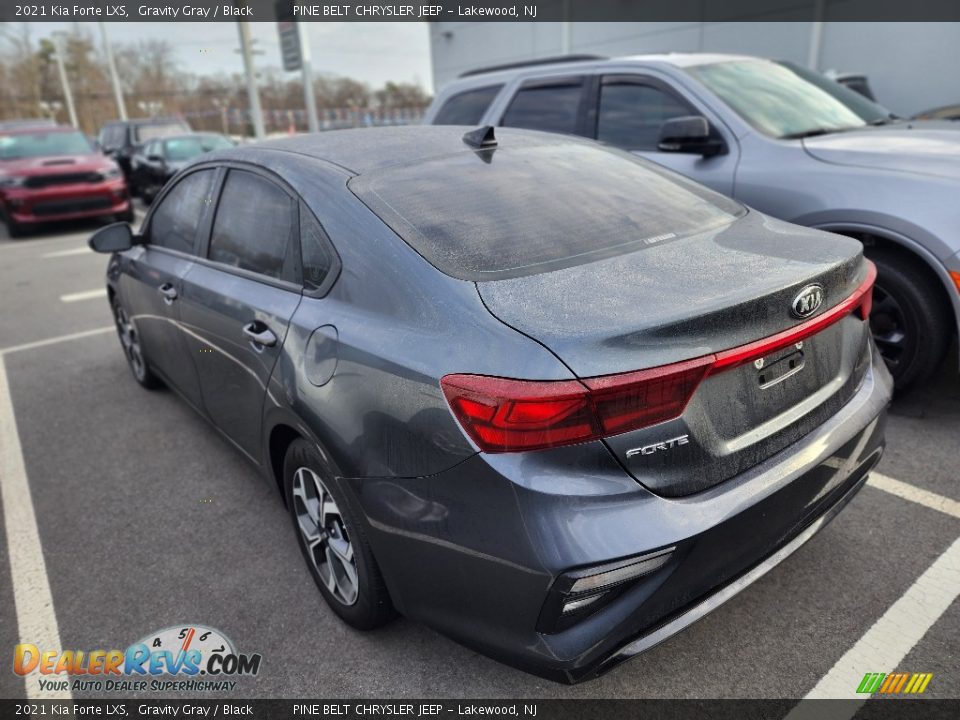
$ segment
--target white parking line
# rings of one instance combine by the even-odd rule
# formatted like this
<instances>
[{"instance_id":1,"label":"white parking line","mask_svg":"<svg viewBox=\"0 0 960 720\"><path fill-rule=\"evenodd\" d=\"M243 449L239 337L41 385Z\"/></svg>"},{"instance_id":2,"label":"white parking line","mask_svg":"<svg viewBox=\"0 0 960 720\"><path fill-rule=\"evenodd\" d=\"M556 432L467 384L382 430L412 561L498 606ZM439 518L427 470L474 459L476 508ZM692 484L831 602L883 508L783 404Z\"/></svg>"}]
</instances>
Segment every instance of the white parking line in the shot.
<instances>
[{"instance_id":1,"label":"white parking line","mask_svg":"<svg viewBox=\"0 0 960 720\"><path fill-rule=\"evenodd\" d=\"M960 502L872 471L868 481L868 485L905 499L960 519Z\"/></svg>"},{"instance_id":2,"label":"white parking line","mask_svg":"<svg viewBox=\"0 0 960 720\"><path fill-rule=\"evenodd\" d=\"M60 300L65 303L69 303L91 299L98 298L102 298L107 296L107 291L105 288L99 289L68 294L60 296Z\"/></svg>"},{"instance_id":3,"label":"white parking line","mask_svg":"<svg viewBox=\"0 0 960 720\"><path fill-rule=\"evenodd\" d=\"M866 700L866 696L855 693L859 684L867 672L892 672L896 670L924 672L929 668L900 668L899 664L960 594L960 538L949 547L838 661L803 699L820 699L829 698ZM800 703L788 716L786 720L821 717L823 708ZM860 706L857 702L831 711L831 720L852 717Z\"/></svg>"},{"instance_id":4,"label":"white parking line","mask_svg":"<svg viewBox=\"0 0 960 720\"><path fill-rule=\"evenodd\" d=\"M6 530L12 587L20 642L29 642L41 649L58 649L62 647L38 529L27 477L8 384L4 358L0 354L0 493L2 493L4 524ZM71 699L70 691L40 690L40 673L32 673L24 677L27 699Z\"/></svg>"},{"instance_id":5,"label":"white parking line","mask_svg":"<svg viewBox=\"0 0 960 720\"><path fill-rule=\"evenodd\" d=\"M111 325L89 330L26 343L5 348L0 348L0 357L6 354L43 347L50 345L91 336L115 331L115 327Z\"/></svg>"},{"instance_id":6,"label":"white parking line","mask_svg":"<svg viewBox=\"0 0 960 720\"><path fill-rule=\"evenodd\" d=\"M41 256L44 259L48 259L82 255L90 254L94 252L88 247L84 246L84 247L46 253Z\"/></svg>"}]
</instances>

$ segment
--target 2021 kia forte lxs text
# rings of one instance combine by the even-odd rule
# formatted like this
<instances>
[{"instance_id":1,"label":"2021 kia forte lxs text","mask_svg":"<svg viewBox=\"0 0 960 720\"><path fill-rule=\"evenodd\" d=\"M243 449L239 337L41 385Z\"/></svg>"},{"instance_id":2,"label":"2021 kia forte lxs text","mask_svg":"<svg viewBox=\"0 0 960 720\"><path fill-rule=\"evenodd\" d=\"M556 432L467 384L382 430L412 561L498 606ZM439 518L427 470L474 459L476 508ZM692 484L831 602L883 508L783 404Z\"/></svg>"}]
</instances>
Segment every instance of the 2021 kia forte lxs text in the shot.
<instances>
[{"instance_id":1,"label":"2021 kia forte lxs text","mask_svg":"<svg viewBox=\"0 0 960 720\"><path fill-rule=\"evenodd\" d=\"M217 152L184 170L163 189L136 237L125 224L106 227L91 239L92 248L111 253L106 280L122 346L136 379L145 386L166 382L275 482L288 506L308 566L331 609L356 628L374 628L398 611L516 667L568 683L593 676L683 628L766 572L816 532L859 488L880 456L891 380L872 343L867 321L875 272L857 241L776 221L642 159L578 139L518 130L412 127L326 133Z\"/></svg>"}]
</instances>

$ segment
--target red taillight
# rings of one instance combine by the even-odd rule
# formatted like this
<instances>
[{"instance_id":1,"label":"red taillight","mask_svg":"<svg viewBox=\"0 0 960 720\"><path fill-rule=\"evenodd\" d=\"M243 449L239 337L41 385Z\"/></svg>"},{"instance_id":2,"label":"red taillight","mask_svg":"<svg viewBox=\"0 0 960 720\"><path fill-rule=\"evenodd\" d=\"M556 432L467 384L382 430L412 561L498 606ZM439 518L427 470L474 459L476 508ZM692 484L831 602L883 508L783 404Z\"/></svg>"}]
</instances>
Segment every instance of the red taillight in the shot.
<instances>
[{"instance_id":1,"label":"red taillight","mask_svg":"<svg viewBox=\"0 0 960 720\"><path fill-rule=\"evenodd\" d=\"M680 417L704 377L769 355L815 334L857 310L863 319L869 318L876 267L868 262L867 278L848 298L820 315L785 331L759 341L694 359L634 372L576 380L546 381L520 380L465 374L446 375L440 380L443 393L464 429L482 451L489 452L508 452L539 449L572 444L622 433Z\"/></svg>"},{"instance_id":2,"label":"red taillight","mask_svg":"<svg viewBox=\"0 0 960 720\"><path fill-rule=\"evenodd\" d=\"M525 381L474 375L449 375L441 378L441 386L448 402L464 428L477 445L486 452L504 452L539 449L592 440L668 420L680 415L710 365L710 357L627 374L590 378L583 381Z\"/></svg>"}]
</instances>

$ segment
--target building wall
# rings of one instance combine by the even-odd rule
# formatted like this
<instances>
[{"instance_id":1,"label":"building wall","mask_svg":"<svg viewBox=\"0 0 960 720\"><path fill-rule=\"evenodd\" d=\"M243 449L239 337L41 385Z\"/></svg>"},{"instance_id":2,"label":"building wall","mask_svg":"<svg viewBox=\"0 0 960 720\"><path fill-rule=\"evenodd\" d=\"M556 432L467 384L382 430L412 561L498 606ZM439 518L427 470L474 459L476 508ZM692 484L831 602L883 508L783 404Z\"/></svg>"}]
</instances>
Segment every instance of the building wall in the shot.
<instances>
[{"instance_id":1,"label":"building wall","mask_svg":"<svg viewBox=\"0 0 960 720\"><path fill-rule=\"evenodd\" d=\"M898 114L909 115L935 106L960 103L960 23L849 23L823 22L818 69L866 73L879 102ZM611 56L658 52L721 52L757 55L807 64L810 54L814 23L765 21L716 23L569 23L569 52ZM438 90L462 72L484 66L564 54L564 23L464 23L442 22L430 24L434 88Z\"/></svg>"}]
</instances>

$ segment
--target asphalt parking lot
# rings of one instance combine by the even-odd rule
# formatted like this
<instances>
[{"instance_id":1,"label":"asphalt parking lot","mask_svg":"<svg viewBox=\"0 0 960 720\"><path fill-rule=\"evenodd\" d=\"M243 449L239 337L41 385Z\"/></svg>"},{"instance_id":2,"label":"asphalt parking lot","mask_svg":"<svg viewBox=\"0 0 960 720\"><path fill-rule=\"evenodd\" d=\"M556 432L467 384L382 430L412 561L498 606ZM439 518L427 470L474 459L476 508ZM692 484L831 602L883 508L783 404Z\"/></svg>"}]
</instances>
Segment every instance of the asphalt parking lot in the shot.
<instances>
[{"instance_id":1,"label":"asphalt parking lot","mask_svg":"<svg viewBox=\"0 0 960 720\"><path fill-rule=\"evenodd\" d=\"M403 619L368 635L348 629L328 610L304 567L282 502L239 453L169 391L145 392L134 383L119 348L102 288L106 258L84 249L95 223L73 231L57 227L14 242L0 233L0 467L4 488L0 520L0 614L0 697L25 697L25 681L10 671L9 655L17 642L33 642L53 617L62 648L123 648L159 628L197 622L223 630L241 651L262 654L260 675L241 681L237 697L796 698L849 686L848 676L897 671L934 673L926 697L960 697L960 544L960 479L957 468L960 439L960 384L955 346L934 382L896 399L889 418L887 452L878 470L889 480L869 484L833 523L782 565L698 624L598 680L573 687L559 686L508 668ZM36 539L27 532L32 524L12 477L22 471L35 519ZM38 557L42 546L43 572L24 575L23 557ZM15 581L29 584L15 613ZM13 428L1 418L6 410L16 420Z\"/></svg>"}]
</instances>

